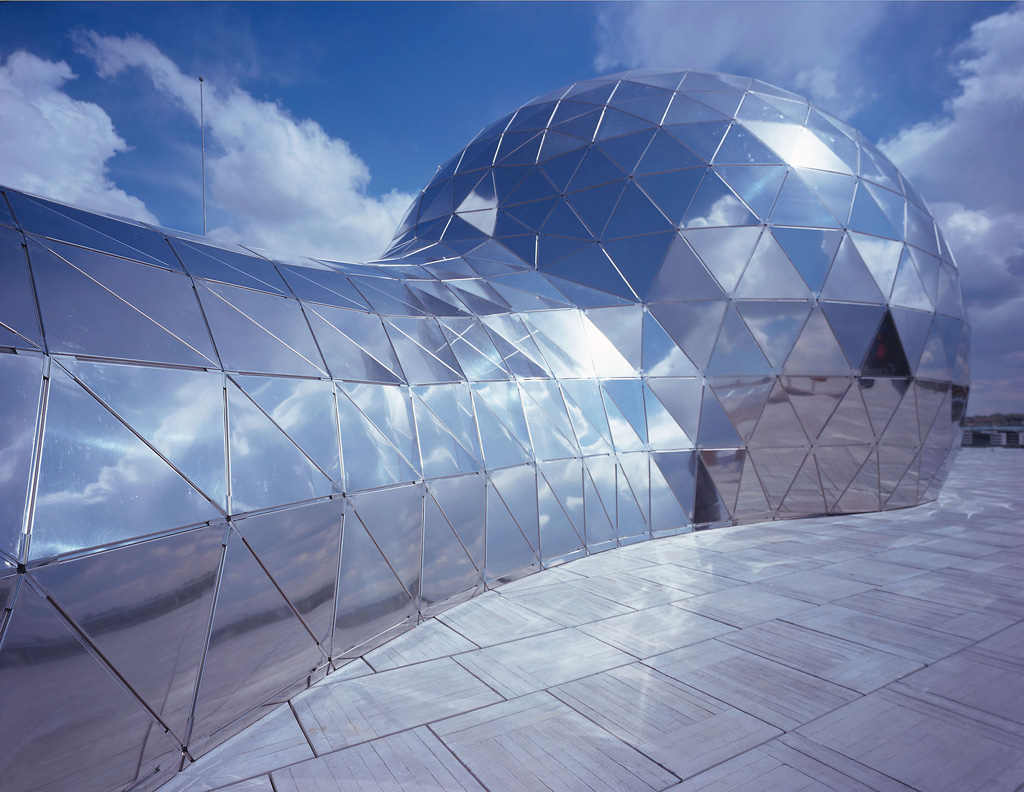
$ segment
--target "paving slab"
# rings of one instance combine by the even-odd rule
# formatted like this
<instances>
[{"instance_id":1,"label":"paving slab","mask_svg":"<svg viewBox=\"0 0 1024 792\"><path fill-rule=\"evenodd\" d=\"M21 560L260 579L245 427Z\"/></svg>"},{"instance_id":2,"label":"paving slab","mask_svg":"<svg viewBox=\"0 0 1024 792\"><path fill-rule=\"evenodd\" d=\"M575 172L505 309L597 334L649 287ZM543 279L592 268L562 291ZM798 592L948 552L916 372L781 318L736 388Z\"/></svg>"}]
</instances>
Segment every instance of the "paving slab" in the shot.
<instances>
[{"instance_id":1,"label":"paving slab","mask_svg":"<svg viewBox=\"0 0 1024 792\"><path fill-rule=\"evenodd\" d=\"M672 605L663 605L585 625L578 629L616 648L642 659L711 638L735 630L730 625L683 610Z\"/></svg>"}]
</instances>

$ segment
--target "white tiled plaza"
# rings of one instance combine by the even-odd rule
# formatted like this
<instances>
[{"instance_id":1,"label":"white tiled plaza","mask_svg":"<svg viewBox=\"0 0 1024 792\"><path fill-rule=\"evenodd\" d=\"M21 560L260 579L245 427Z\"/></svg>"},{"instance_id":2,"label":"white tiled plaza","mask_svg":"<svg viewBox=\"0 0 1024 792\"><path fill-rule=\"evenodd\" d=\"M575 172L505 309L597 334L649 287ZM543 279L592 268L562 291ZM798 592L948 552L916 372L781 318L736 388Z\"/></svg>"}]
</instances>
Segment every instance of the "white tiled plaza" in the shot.
<instances>
[{"instance_id":1,"label":"white tiled plaza","mask_svg":"<svg viewBox=\"0 0 1024 792\"><path fill-rule=\"evenodd\" d=\"M166 792L308 792L390 790L672 790L676 792L755 790L914 790L928 792L1024 789L1024 452L970 449L962 452L937 503L903 511L740 526L633 545L564 565L512 583L447 611L331 675L192 765L165 787Z\"/></svg>"}]
</instances>

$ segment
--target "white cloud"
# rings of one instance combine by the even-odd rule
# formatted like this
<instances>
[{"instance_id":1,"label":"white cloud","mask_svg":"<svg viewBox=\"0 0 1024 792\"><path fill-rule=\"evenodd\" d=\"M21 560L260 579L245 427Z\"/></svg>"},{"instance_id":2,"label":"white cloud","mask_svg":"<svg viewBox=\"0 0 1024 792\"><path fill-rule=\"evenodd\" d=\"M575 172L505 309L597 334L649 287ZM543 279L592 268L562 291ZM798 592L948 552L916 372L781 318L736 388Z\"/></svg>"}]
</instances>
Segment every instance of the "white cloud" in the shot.
<instances>
[{"instance_id":1,"label":"white cloud","mask_svg":"<svg viewBox=\"0 0 1024 792\"><path fill-rule=\"evenodd\" d=\"M209 200L223 224L211 229L209 235L281 252L354 260L370 259L383 251L414 197L394 190L379 198L369 194L370 170L343 139L333 138L314 120L296 120L279 104L258 100L240 88L214 85L208 80L204 85L208 148L207 159ZM200 111L196 82L182 71L150 41L137 37L113 38L90 33L78 37L77 49L93 59L101 76L111 78L130 68L140 69L198 123Z\"/></svg>"},{"instance_id":2,"label":"white cloud","mask_svg":"<svg viewBox=\"0 0 1024 792\"><path fill-rule=\"evenodd\" d=\"M599 14L598 31L599 50L594 67L602 72L622 68L689 68L749 74L807 94L809 98L837 115L849 115L865 101L861 75L856 71L854 55L887 13L884 3L796 2L754 2L625 3L606 6Z\"/></svg>"},{"instance_id":3,"label":"white cloud","mask_svg":"<svg viewBox=\"0 0 1024 792\"><path fill-rule=\"evenodd\" d=\"M50 62L23 51L12 53L0 68L0 184L92 209L122 215L149 222L157 222L143 202L119 189L108 178L106 164L110 158L128 148L124 140L119 137L108 114L96 104L74 99L61 89L76 76L64 61Z\"/></svg>"},{"instance_id":4,"label":"white cloud","mask_svg":"<svg viewBox=\"0 0 1024 792\"><path fill-rule=\"evenodd\" d=\"M960 92L947 102L942 117L910 126L880 147L932 202L932 209L958 261L973 328L971 414L1021 410L1024 390L1024 221L1024 153L1020 144L1024 118L1024 9L1018 6L974 24L968 38L955 53L960 59L950 67L959 80Z\"/></svg>"}]
</instances>

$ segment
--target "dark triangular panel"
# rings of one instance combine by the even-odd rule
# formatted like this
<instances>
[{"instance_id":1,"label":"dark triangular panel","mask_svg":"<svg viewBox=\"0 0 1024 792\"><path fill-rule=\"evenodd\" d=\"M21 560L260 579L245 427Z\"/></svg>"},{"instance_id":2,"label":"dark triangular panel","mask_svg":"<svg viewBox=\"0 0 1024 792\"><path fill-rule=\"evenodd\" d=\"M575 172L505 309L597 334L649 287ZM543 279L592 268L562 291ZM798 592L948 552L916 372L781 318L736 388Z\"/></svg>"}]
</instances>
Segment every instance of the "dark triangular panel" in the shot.
<instances>
[{"instance_id":1,"label":"dark triangular panel","mask_svg":"<svg viewBox=\"0 0 1024 792\"><path fill-rule=\"evenodd\" d=\"M676 226L681 225L707 170L702 167L682 170L636 177L636 182L642 190L667 219ZM680 149L685 148L676 142Z\"/></svg>"},{"instance_id":2,"label":"dark triangular panel","mask_svg":"<svg viewBox=\"0 0 1024 792\"><path fill-rule=\"evenodd\" d=\"M423 488L419 483L362 493L350 497L351 507L406 589L415 600L419 594L421 569L423 504Z\"/></svg>"},{"instance_id":3,"label":"dark triangular panel","mask_svg":"<svg viewBox=\"0 0 1024 792\"><path fill-rule=\"evenodd\" d=\"M869 343L868 348L860 367L862 375L866 377L908 377L911 373L907 358L891 312L886 312L873 340Z\"/></svg>"},{"instance_id":4,"label":"dark triangular panel","mask_svg":"<svg viewBox=\"0 0 1024 792\"><path fill-rule=\"evenodd\" d=\"M647 301L660 301L707 300L724 299L725 294L686 241L680 236L675 236L657 275L647 293Z\"/></svg>"},{"instance_id":5,"label":"dark triangular panel","mask_svg":"<svg viewBox=\"0 0 1024 792\"><path fill-rule=\"evenodd\" d=\"M707 369L708 375L735 375L752 376L769 374L773 368L761 351L753 336L734 306L730 306L726 316Z\"/></svg>"},{"instance_id":6,"label":"dark triangular panel","mask_svg":"<svg viewBox=\"0 0 1024 792\"><path fill-rule=\"evenodd\" d=\"M37 570L33 574L117 670L180 741L185 738L200 664L204 653L216 579L222 553L223 524L129 546Z\"/></svg>"},{"instance_id":7,"label":"dark triangular panel","mask_svg":"<svg viewBox=\"0 0 1024 792\"><path fill-rule=\"evenodd\" d=\"M697 376L700 372L649 312L643 312L643 347L642 368L643 373L653 376Z\"/></svg>"},{"instance_id":8,"label":"dark triangular panel","mask_svg":"<svg viewBox=\"0 0 1024 792\"><path fill-rule=\"evenodd\" d=\"M428 494L425 499L425 509L423 539L423 574L421 598L423 607L427 607L479 586L482 582L481 575L467 553L454 530L432 496Z\"/></svg>"},{"instance_id":9,"label":"dark triangular panel","mask_svg":"<svg viewBox=\"0 0 1024 792\"><path fill-rule=\"evenodd\" d=\"M661 325L698 368L703 369L707 367L718 333L725 315L727 305L726 301L698 301L687 303L684 310L672 303L660 303L650 304L649 309Z\"/></svg>"},{"instance_id":10,"label":"dark triangular panel","mask_svg":"<svg viewBox=\"0 0 1024 792\"><path fill-rule=\"evenodd\" d=\"M821 306L828 320L832 330L852 368L858 368L866 353L868 345L876 336L885 308L881 305L823 302Z\"/></svg>"},{"instance_id":11,"label":"dark triangular panel","mask_svg":"<svg viewBox=\"0 0 1024 792\"><path fill-rule=\"evenodd\" d=\"M333 659L351 655L352 650L391 627L415 619L417 612L416 603L399 580L360 521L349 512L345 518L340 580L338 591L332 654Z\"/></svg>"},{"instance_id":12,"label":"dark triangular panel","mask_svg":"<svg viewBox=\"0 0 1024 792\"><path fill-rule=\"evenodd\" d=\"M693 520L696 525L705 525L729 520L731 515L716 487L702 459L698 456L694 503L694 516Z\"/></svg>"},{"instance_id":13,"label":"dark triangular panel","mask_svg":"<svg viewBox=\"0 0 1024 792\"><path fill-rule=\"evenodd\" d=\"M701 410L701 420L699 438L699 446L703 448L727 448L741 446L742 442L727 415L710 387L705 387Z\"/></svg>"},{"instance_id":14,"label":"dark triangular panel","mask_svg":"<svg viewBox=\"0 0 1024 792\"><path fill-rule=\"evenodd\" d=\"M745 444L749 440L774 385L774 379L770 377L715 377L708 381L734 428Z\"/></svg>"},{"instance_id":15,"label":"dark triangular panel","mask_svg":"<svg viewBox=\"0 0 1024 792\"><path fill-rule=\"evenodd\" d=\"M685 514L687 521L692 521L697 471L697 456L695 452L689 451L673 452L652 453L652 458L664 480L669 486L674 497ZM652 511L656 477L652 465Z\"/></svg>"},{"instance_id":16,"label":"dark triangular panel","mask_svg":"<svg viewBox=\"0 0 1024 792\"><path fill-rule=\"evenodd\" d=\"M874 277L866 266L850 236L846 235L841 243L820 295L822 299L863 303L884 304L886 299L878 289Z\"/></svg>"},{"instance_id":17,"label":"dark triangular panel","mask_svg":"<svg viewBox=\"0 0 1024 792\"><path fill-rule=\"evenodd\" d=\"M768 520L772 518L772 513L759 478L757 474L751 457L747 454L743 465L737 497L736 507L733 513L734 519L741 520L748 522L762 520Z\"/></svg>"},{"instance_id":18,"label":"dark triangular panel","mask_svg":"<svg viewBox=\"0 0 1024 792\"><path fill-rule=\"evenodd\" d=\"M298 613L326 653L330 647L344 514L344 499L339 498L245 518L234 523L249 547Z\"/></svg>"},{"instance_id":19,"label":"dark triangular panel","mask_svg":"<svg viewBox=\"0 0 1024 792\"><path fill-rule=\"evenodd\" d=\"M89 790L124 789L152 773L157 765L177 762L181 751L163 735L163 729L80 642L75 633L29 585L22 585L0 651L0 666L19 683L4 685L4 717L0 722L0 756L4 769L4 787L13 790Z\"/></svg>"},{"instance_id":20,"label":"dark triangular panel","mask_svg":"<svg viewBox=\"0 0 1024 792\"><path fill-rule=\"evenodd\" d=\"M39 318L25 249L22 244L20 235L12 229L0 227L0 268L5 286L0 295L0 345L41 349L43 345Z\"/></svg>"},{"instance_id":21,"label":"dark triangular panel","mask_svg":"<svg viewBox=\"0 0 1024 792\"><path fill-rule=\"evenodd\" d=\"M677 237L673 232L649 234L641 237L631 237L626 239L605 241L602 246L637 296L647 294L655 277L662 265L667 253Z\"/></svg>"},{"instance_id":22,"label":"dark triangular panel","mask_svg":"<svg viewBox=\"0 0 1024 792\"><path fill-rule=\"evenodd\" d=\"M701 466L707 476L713 481L720 499L720 507L724 506L725 516L707 520L699 520L695 518L695 522L713 522L732 518L735 509L740 487L746 452L740 448L735 450L706 450L700 452ZM709 509L706 516L712 516Z\"/></svg>"},{"instance_id":23,"label":"dark triangular panel","mask_svg":"<svg viewBox=\"0 0 1024 792\"><path fill-rule=\"evenodd\" d=\"M307 674L323 662L324 658L313 638L239 536L233 533L228 544L217 596L216 608L196 701L193 727L189 744L200 742L244 712Z\"/></svg>"}]
</instances>

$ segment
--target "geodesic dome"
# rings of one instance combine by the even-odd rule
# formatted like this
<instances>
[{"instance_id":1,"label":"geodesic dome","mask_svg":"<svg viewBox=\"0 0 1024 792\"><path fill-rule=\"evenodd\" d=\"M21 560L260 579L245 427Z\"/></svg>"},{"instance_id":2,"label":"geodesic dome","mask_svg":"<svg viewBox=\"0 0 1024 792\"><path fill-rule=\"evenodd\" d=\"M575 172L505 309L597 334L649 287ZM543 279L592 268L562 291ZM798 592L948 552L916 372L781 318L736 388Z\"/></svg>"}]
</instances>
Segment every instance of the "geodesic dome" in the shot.
<instances>
[{"instance_id":1,"label":"geodesic dome","mask_svg":"<svg viewBox=\"0 0 1024 792\"><path fill-rule=\"evenodd\" d=\"M720 524L903 507L934 499L959 440L957 428L967 397L969 333L955 263L923 201L907 180L860 134L792 94L751 79L694 72L627 72L543 96L487 128L441 170L421 193L381 261L353 264L276 255L74 209L9 189L0 205L0 387L6 408L0 428L0 594L7 606L0 636L0 688L14 717L0 720L6 788L149 789L300 688L430 614L503 579L621 544Z\"/></svg>"}]
</instances>

